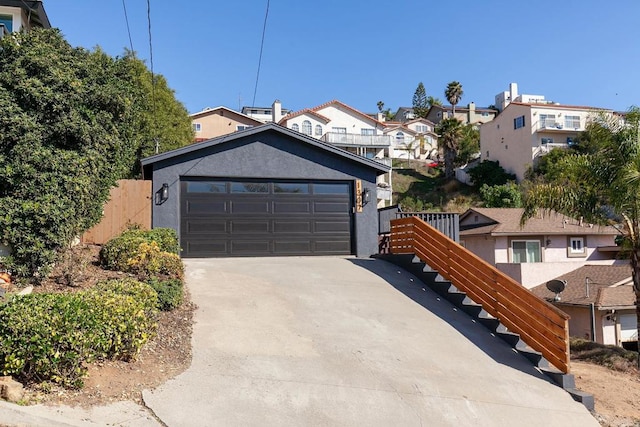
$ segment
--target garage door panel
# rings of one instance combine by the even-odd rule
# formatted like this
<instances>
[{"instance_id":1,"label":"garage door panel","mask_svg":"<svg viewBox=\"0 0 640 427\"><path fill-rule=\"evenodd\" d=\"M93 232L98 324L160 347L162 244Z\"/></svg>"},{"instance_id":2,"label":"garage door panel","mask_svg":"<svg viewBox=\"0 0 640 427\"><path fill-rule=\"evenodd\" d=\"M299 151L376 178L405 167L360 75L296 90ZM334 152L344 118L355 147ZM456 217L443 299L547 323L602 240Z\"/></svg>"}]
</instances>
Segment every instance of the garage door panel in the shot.
<instances>
[{"instance_id":1,"label":"garage door panel","mask_svg":"<svg viewBox=\"0 0 640 427\"><path fill-rule=\"evenodd\" d=\"M314 212L319 213L343 214L349 211L350 203L344 202L327 202L319 201L314 203Z\"/></svg>"},{"instance_id":2,"label":"garage door panel","mask_svg":"<svg viewBox=\"0 0 640 427\"><path fill-rule=\"evenodd\" d=\"M221 213L223 214L228 213L228 204L224 201L195 200L188 200L186 204L186 214L212 214Z\"/></svg>"},{"instance_id":3,"label":"garage door panel","mask_svg":"<svg viewBox=\"0 0 640 427\"><path fill-rule=\"evenodd\" d=\"M196 219L192 219L187 221L185 225L186 233L189 235L214 234L227 233L227 220Z\"/></svg>"},{"instance_id":4,"label":"garage door panel","mask_svg":"<svg viewBox=\"0 0 640 427\"><path fill-rule=\"evenodd\" d=\"M273 230L275 234L284 233L311 233L313 228L311 220L301 221L285 221L275 220L273 224Z\"/></svg>"},{"instance_id":5,"label":"garage door panel","mask_svg":"<svg viewBox=\"0 0 640 427\"><path fill-rule=\"evenodd\" d=\"M342 233L348 235L350 231L350 223L347 221L315 221L315 231L319 233Z\"/></svg>"},{"instance_id":6,"label":"garage door panel","mask_svg":"<svg viewBox=\"0 0 640 427\"><path fill-rule=\"evenodd\" d=\"M233 256L314 255L340 255L352 253L352 242L353 222L351 183L326 181L288 181L248 180L230 181L211 179L186 178L181 183L181 242L183 249L182 255L186 257Z\"/></svg>"},{"instance_id":7,"label":"garage door panel","mask_svg":"<svg viewBox=\"0 0 640 427\"><path fill-rule=\"evenodd\" d=\"M231 244L231 254L240 255L268 254L271 252L270 241L268 240L234 240L230 242Z\"/></svg>"},{"instance_id":8,"label":"garage door panel","mask_svg":"<svg viewBox=\"0 0 640 427\"><path fill-rule=\"evenodd\" d=\"M230 213L235 214L266 214L270 212L270 203L267 201L251 202L253 201L232 201L230 204Z\"/></svg>"},{"instance_id":9,"label":"garage door panel","mask_svg":"<svg viewBox=\"0 0 640 427\"><path fill-rule=\"evenodd\" d=\"M292 214L311 213L311 202L285 202L273 201L273 212L276 214Z\"/></svg>"},{"instance_id":10,"label":"garage door panel","mask_svg":"<svg viewBox=\"0 0 640 427\"><path fill-rule=\"evenodd\" d=\"M271 232L270 225L270 221L266 220L246 221L248 220L231 220L230 223L230 229L231 233L236 234L268 234Z\"/></svg>"}]
</instances>

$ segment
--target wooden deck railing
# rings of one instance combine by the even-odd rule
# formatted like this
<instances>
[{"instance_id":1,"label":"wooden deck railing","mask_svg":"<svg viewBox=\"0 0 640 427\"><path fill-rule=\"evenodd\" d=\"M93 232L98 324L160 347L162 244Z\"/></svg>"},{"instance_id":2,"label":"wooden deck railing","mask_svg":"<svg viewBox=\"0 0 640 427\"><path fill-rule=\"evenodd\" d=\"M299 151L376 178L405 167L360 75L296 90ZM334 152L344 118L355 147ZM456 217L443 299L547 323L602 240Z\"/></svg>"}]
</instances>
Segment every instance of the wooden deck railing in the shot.
<instances>
[{"instance_id":1,"label":"wooden deck railing","mask_svg":"<svg viewBox=\"0 0 640 427\"><path fill-rule=\"evenodd\" d=\"M411 253L417 256L477 303L482 305L485 311L495 317L512 332L517 333L526 344L543 355L551 364L564 373L570 373L568 320L569 316L547 302L542 300L511 278L450 239L433 227L416 217L391 220L391 253L396 254Z\"/></svg>"}]
</instances>

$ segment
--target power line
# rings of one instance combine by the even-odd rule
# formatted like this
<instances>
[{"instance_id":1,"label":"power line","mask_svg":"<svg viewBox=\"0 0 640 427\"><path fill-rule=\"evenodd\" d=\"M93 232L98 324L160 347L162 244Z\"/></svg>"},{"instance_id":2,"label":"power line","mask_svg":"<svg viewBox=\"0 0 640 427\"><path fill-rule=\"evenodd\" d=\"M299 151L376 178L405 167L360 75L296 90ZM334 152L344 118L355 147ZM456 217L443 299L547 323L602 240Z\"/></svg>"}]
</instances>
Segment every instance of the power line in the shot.
<instances>
[{"instance_id":1,"label":"power line","mask_svg":"<svg viewBox=\"0 0 640 427\"><path fill-rule=\"evenodd\" d=\"M124 13L126 24L130 47L133 54L134 49L133 45L132 40L129 23L126 6L125 1L126 0L122 0L123 10L124 8Z\"/></svg>"},{"instance_id":2,"label":"power line","mask_svg":"<svg viewBox=\"0 0 640 427\"><path fill-rule=\"evenodd\" d=\"M258 65L255 85L253 97L252 106L255 106L255 101L258 85L262 56L266 29L267 21L269 10L270 0L267 0L267 5L266 10L263 27L260 50Z\"/></svg>"},{"instance_id":3,"label":"power line","mask_svg":"<svg viewBox=\"0 0 640 427\"><path fill-rule=\"evenodd\" d=\"M157 130L156 113L155 79L154 71L153 54L152 37L151 20L151 15L150 0L147 0L147 7L148 29L149 46L150 62L151 80L152 90L152 101L153 123L154 130ZM156 134L154 138L155 146L155 153L157 154L159 151L159 142L158 137Z\"/></svg>"}]
</instances>

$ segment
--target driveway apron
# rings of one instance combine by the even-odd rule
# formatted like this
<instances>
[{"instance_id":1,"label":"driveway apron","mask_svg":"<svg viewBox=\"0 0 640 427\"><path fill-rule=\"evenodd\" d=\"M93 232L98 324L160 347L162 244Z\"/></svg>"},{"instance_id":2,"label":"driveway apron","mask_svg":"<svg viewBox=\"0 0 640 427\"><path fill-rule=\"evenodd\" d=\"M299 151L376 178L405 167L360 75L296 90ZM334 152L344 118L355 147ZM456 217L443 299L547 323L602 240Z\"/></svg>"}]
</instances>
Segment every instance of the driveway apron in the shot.
<instances>
[{"instance_id":1,"label":"driveway apron","mask_svg":"<svg viewBox=\"0 0 640 427\"><path fill-rule=\"evenodd\" d=\"M273 258L186 259L186 284L197 307L193 335L193 362L187 371L161 386L143 393L144 402L167 426L467 426L595 426L599 425L585 408L532 367L530 363L480 325L429 290L407 272L382 260L332 257L285 257Z\"/></svg>"}]
</instances>

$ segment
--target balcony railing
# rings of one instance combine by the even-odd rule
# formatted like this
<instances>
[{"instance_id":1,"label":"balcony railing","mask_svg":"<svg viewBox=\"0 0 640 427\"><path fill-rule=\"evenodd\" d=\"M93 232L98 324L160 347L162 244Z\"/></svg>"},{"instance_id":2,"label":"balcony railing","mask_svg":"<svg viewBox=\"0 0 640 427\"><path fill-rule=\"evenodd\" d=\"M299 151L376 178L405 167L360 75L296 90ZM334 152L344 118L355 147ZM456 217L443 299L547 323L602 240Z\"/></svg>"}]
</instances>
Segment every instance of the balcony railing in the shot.
<instances>
[{"instance_id":1,"label":"balcony railing","mask_svg":"<svg viewBox=\"0 0 640 427\"><path fill-rule=\"evenodd\" d=\"M391 188L387 188L377 187L377 199L380 200L392 200L392 190Z\"/></svg>"},{"instance_id":2,"label":"balcony railing","mask_svg":"<svg viewBox=\"0 0 640 427\"><path fill-rule=\"evenodd\" d=\"M585 130L581 123L573 120L568 121L556 120L550 120L548 119L539 121L534 124L534 128L536 131L567 132L573 132Z\"/></svg>"},{"instance_id":3,"label":"balcony railing","mask_svg":"<svg viewBox=\"0 0 640 427\"><path fill-rule=\"evenodd\" d=\"M322 136L322 140L328 143L340 146L373 146L386 147L391 145L391 137L388 135L371 135L349 134L329 132Z\"/></svg>"}]
</instances>

